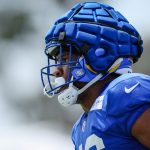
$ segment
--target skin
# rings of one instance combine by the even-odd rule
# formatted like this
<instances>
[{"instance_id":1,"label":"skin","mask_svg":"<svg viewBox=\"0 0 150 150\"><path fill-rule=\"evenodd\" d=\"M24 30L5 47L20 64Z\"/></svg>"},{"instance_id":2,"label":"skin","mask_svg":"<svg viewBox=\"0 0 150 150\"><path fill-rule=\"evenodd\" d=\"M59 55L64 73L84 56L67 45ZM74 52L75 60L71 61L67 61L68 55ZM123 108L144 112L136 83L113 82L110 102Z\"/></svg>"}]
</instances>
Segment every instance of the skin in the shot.
<instances>
[{"instance_id":1,"label":"skin","mask_svg":"<svg viewBox=\"0 0 150 150\"><path fill-rule=\"evenodd\" d=\"M80 94L78 98L77 103L80 104L85 112L88 113L88 112L92 106L96 99L102 91L105 85L114 79L114 77L112 76L108 76L106 79L101 81L97 82L90 87L84 92ZM78 83L76 84L75 82L75 86L79 87L77 88L81 88L86 84L84 83ZM94 94L90 94L93 93L94 90Z\"/></svg>"},{"instance_id":2,"label":"skin","mask_svg":"<svg viewBox=\"0 0 150 150\"><path fill-rule=\"evenodd\" d=\"M150 108L148 109L137 119L132 128L132 135L142 144L148 148L150 148Z\"/></svg>"},{"instance_id":3,"label":"skin","mask_svg":"<svg viewBox=\"0 0 150 150\"><path fill-rule=\"evenodd\" d=\"M85 112L88 113L88 112L95 101L95 100L99 95L102 91L106 84L115 79L117 77L115 77L111 75L101 81L97 82L90 87L85 91L78 96L78 98L77 103L80 104ZM134 137L143 145L148 148L150 148L150 108L149 108L137 119L132 128L132 132L131 130L133 137ZM64 77L67 81L68 73L68 67L66 66L62 66L64 67L59 67L55 69L54 75L57 77ZM85 85L85 83L77 82L76 81L75 86L80 89L81 88ZM63 57L63 59L65 62L69 61L69 55L65 54ZM78 55L77 53L74 53L72 59L73 57L73 60L77 59ZM94 94L90 94L94 92Z\"/></svg>"}]
</instances>

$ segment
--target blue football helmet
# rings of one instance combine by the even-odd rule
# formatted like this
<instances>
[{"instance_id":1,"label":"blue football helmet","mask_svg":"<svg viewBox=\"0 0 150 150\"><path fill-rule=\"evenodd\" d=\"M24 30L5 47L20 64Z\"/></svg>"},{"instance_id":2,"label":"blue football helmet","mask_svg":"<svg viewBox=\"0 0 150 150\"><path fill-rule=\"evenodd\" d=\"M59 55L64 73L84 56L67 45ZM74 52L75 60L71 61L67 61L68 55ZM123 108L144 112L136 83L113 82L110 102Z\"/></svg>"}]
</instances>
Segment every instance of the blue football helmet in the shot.
<instances>
[{"instance_id":1,"label":"blue football helmet","mask_svg":"<svg viewBox=\"0 0 150 150\"><path fill-rule=\"evenodd\" d=\"M71 105L76 103L78 95L85 91L86 89L99 80L103 80L107 76L114 72L119 74L128 73L132 72L131 64L137 62L143 51L143 43L139 34L135 28L130 24L126 18L113 8L110 6L102 4L95 2L83 2L85 3L80 3L75 6L63 16L57 20L53 26L48 32L45 38L46 45L45 52L47 56L48 60L48 66L41 69L41 77L44 88L44 92L47 96L52 97L55 95L58 95L58 99L61 104L65 106ZM68 69L68 74L66 78L60 77L56 77L53 73L56 67L61 67L65 65ZM76 82L83 82L87 83L83 88L79 89L73 84ZM69 55L69 59L64 61L64 55ZM74 53L76 56L74 59Z\"/></svg>"}]
</instances>

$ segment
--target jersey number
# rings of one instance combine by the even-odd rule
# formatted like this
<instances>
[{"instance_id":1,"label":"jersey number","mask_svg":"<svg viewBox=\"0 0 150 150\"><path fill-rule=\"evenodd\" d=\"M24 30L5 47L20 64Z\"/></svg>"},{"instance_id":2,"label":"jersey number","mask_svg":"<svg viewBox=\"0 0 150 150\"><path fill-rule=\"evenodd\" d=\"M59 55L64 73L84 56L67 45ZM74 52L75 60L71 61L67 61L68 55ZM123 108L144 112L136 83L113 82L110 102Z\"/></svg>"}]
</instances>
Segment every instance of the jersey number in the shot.
<instances>
[{"instance_id":1,"label":"jersey number","mask_svg":"<svg viewBox=\"0 0 150 150\"><path fill-rule=\"evenodd\" d=\"M104 148L105 148L103 141L103 140L94 134L90 135L86 140L85 146L85 150L89 150L91 147L95 146L96 148L96 150L100 150ZM79 150L82 150L82 143L79 147Z\"/></svg>"}]
</instances>

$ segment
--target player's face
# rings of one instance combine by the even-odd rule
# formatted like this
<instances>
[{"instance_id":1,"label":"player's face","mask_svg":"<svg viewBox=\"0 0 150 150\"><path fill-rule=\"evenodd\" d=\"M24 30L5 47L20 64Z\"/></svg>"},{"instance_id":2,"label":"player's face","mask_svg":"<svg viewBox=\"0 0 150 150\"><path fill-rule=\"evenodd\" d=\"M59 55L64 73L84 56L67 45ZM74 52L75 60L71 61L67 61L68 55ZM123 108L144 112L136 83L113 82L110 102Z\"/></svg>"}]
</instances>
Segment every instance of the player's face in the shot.
<instances>
[{"instance_id":1,"label":"player's face","mask_svg":"<svg viewBox=\"0 0 150 150\"><path fill-rule=\"evenodd\" d=\"M66 82L70 80L71 80L72 75L71 73L74 67L75 65L76 67L76 63L79 58L79 54L75 51L74 50L71 56L70 53L70 52L66 50L64 50L61 56L59 53L56 57L58 65L59 64L63 64L56 67L55 68L53 74L56 77L62 77L64 78ZM69 86L64 86L66 87L61 88L61 91L68 87Z\"/></svg>"}]
</instances>

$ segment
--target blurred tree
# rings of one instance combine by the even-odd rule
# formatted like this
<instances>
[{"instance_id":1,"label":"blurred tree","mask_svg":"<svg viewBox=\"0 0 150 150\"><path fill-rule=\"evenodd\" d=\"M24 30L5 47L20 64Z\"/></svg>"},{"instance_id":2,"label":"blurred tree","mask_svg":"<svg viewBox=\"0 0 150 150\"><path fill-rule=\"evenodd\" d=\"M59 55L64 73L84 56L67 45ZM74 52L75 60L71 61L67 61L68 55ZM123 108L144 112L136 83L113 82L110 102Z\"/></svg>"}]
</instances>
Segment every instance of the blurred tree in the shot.
<instances>
[{"instance_id":1,"label":"blurred tree","mask_svg":"<svg viewBox=\"0 0 150 150\"><path fill-rule=\"evenodd\" d=\"M22 33L25 32L33 31L33 29L30 23L29 22L30 20L28 14L24 12L13 11L9 10L11 11L4 11L0 13L0 21L1 19L0 26L0 36L1 38L10 39L15 38L13 37L17 36Z\"/></svg>"}]
</instances>

